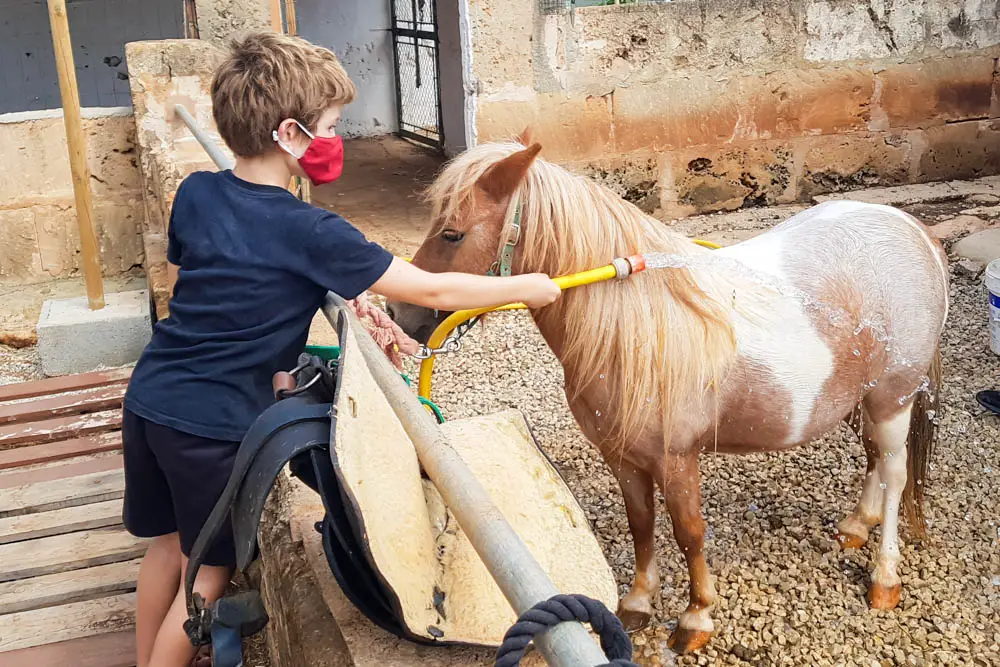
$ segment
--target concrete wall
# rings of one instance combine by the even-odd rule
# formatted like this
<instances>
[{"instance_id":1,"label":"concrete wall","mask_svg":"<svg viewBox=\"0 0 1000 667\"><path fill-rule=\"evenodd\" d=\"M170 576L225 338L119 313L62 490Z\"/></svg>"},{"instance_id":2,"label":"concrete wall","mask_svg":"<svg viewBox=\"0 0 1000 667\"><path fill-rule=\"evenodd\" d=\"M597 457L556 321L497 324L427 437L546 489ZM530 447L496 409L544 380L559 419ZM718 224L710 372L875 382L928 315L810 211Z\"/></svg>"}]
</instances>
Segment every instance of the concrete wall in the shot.
<instances>
[{"instance_id":1,"label":"concrete wall","mask_svg":"<svg viewBox=\"0 0 1000 667\"><path fill-rule=\"evenodd\" d=\"M469 0L477 83L476 124L479 142L510 136L531 123L547 157L601 178L647 209L669 218L697 212L804 199L818 193L874 185L972 177L1000 172L1000 113L995 84L1000 35L998 3L981 0L792 0L780 3L761 0L688 0L671 3L582 8L573 12L541 13L539 0Z\"/></svg>"},{"instance_id":2,"label":"concrete wall","mask_svg":"<svg viewBox=\"0 0 1000 667\"><path fill-rule=\"evenodd\" d=\"M132 40L182 37L183 8L182 0L90 0L67 3L76 74L82 105L86 107L105 107L126 106L130 104L129 87L124 61L124 43ZM46 0L0 0L0 91L0 113L61 108L61 104Z\"/></svg>"},{"instance_id":3,"label":"concrete wall","mask_svg":"<svg viewBox=\"0 0 1000 667\"><path fill-rule=\"evenodd\" d=\"M296 11L299 33L302 37L334 51L357 87L358 96L355 102L345 108L338 130L344 137L377 136L391 133L397 130L397 118L392 39L389 30L391 22L389 0L377 0L373 2L330 2L326 0L296 0Z\"/></svg>"},{"instance_id":4,"label":"concrete wall","mask_svg":"<svg viewBox=\"0 0 1000 667\"><path fill-rule=\"evenodd\" d=\"M440 59L440 86L442 125L445 155L456 155L475 143L474 119L475 99L475 83L472 64L472 48L468 0L437 0Z\"/></svg>"},{"instance_id":5,"label":"concrete wall","mask_svg":"<svg viewBox=\"0 0 1000 667\"><path fill-rule=\"evenodd\" d=\"M216 170L215 165L173 111L175 103L183 103L200 125L224 151L229 152L215 130L209 93L212 75L224 52L207 40L164 40L126 44L133 100L144 212L141 228L145 257L145 268L159 317L166 316L169 297L166 280L166 234L170 211L177 188L186 176L196 170Z\"/></svg>"},{"instance_id":6,"label":"concrete wall","mask_svg":"<svg viewBox=\"0 0 1000 667\"><path fill-rule=\"evenodd\" d=\"M254 30L267 29L271 26L270 5L269 0L195 0L199 35L201 39L220 44L237 35ZM183 0L174 0L179 6Z\"/></svg>"},{"instance_id":7,"label":"concrete wall","mask_svg":"<svg viewBox=\"0 0 1000 667\"><path fill-rule=\"evenodd\" d=\"M71 177L61 110L0 115L0 164L3 170L0 180L0 283L32 283L76 275L79 270L79 242ZM135 128L131 109L84 109L84 128L88 142L88 152L95 217L105 275L120 274L141 263L143 254L139 226L142 210L141 181L135 142Z\"/></svg>"}]
</instances>

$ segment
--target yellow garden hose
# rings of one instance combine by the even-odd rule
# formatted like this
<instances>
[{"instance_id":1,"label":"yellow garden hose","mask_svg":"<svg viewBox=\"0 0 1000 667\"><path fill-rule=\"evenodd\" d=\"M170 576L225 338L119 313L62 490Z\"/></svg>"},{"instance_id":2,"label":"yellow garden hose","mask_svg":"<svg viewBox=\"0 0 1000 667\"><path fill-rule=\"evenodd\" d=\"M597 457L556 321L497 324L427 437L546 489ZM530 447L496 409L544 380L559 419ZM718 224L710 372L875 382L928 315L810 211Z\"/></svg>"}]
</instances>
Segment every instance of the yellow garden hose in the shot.
<instances>
[{"instance_id":1,"label":"yellow garden hose","mask_svg":"<svg viewBox=\"0 0 1000 667\"><path fill-rule=\"evenodd\" d=\"M608 265L574 274L554 278L553 280L562 290L617 278L624 278L631 274L645 269L645 264L640 255L629 258L619 258ZM489 312L527 309L524 303L512 303L496 307L489 307L457 311L448 316L434 331L427 342L426 347L432 350L438 349L458 326L476 317ZM430 400L432 375L436 357L433 354L421 360L418 382L418 396ZM696 239L695 244L712 249L722 247L712 242Z\"/></svg>"}]
</instances>

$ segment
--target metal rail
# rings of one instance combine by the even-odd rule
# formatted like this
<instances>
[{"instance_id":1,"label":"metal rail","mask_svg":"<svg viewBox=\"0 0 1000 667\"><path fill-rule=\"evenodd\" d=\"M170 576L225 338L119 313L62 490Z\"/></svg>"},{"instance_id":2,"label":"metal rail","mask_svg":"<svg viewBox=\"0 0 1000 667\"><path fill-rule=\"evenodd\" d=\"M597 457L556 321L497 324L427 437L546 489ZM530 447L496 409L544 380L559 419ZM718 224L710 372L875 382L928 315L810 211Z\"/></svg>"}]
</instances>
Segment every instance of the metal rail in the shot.
<instances>
[{"instance_id":1,"label":"metal rail","mask_svg":"<svg viewBox=\"0 0 1000 667\"><path fill-rule=\"evenodd\" d=\"M344 300L330 292L322 311L334 329L342 312L352 319L361 351L372 374L413 443L421 464L504 595L518 614L559 593L554 584L492 501L490 496L449 443L444 433L416 399L389 360L366 333ZM534 640L547 662L554 667L593 667L609 662L582 624L573 622L557 625Z\"/></svg>"},{"instance_id":2,"label":"metal rail","mask_svg":"<svg viewBox=\"0 0 1000 667\"><path fill-rule=\"evenodd\" d=\"M217 166L221 170L231 169L234 163L204 131L200 127L195 120L184 106L180 104L176 104L173 109L177 115L184 123L198 142Z\"/></svg>"}]
</instances>

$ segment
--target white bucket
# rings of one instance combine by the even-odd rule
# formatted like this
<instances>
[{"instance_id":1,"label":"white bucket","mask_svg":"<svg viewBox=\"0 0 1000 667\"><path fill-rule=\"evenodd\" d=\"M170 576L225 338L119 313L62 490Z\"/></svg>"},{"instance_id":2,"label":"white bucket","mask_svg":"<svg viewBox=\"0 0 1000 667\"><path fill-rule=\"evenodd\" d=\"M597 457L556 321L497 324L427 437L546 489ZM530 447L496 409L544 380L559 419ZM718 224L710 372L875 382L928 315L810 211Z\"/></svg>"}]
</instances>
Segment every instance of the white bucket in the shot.
<instances>
[{"instance_id":1,"label":"white bucket","mask_svg":"<svg viewBox=\"0 0 1000 667\"><path fill-rule=\"evenodd\" d=\"M996 259L988 264L985 271L985 284L987 288L989 304L990 347L994 353L1000 355L1000 259Z\"/></svg>"}]
</instances>

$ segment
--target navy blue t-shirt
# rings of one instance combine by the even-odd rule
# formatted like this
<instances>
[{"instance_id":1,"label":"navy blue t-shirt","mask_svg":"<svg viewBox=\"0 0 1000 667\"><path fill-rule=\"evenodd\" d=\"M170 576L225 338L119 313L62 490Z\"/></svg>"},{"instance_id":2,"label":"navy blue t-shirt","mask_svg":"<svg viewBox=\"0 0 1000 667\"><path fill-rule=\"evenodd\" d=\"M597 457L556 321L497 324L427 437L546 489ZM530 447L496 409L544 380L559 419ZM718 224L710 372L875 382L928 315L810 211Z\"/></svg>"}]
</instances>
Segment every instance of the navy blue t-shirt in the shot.
<instances>
[{"instance_id":1,"label":"navy blue t-shirt","mask_svg":"<svg viewBox=\"0 0 1000 667\"><path fill-rule=\"evenodd\" d=\"M170 316L156 324L153 336L132 374L124 407L153 422L198 436L238 442L257 416L273 402L271 380L275 371L292 369L306 342L309 328L329 289L349 300L364 292L382 277L393 259L390 253L367 239L340 216L302 202L282 188L245 182L229 171L192 173L178 188L169 226L168 261L180 267L170 306Z\"/></svg>"}]
</instances>

